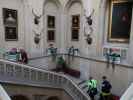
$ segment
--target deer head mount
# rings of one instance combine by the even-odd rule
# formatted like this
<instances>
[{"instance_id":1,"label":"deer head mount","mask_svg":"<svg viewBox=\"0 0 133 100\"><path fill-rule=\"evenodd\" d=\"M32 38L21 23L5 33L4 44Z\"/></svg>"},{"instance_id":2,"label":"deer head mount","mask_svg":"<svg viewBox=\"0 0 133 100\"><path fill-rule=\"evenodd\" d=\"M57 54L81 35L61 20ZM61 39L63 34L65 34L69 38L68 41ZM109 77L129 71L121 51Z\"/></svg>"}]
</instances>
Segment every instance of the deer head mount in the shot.
<instances>
[{"instance_id":1,"label":"deer head mount","mask_svg":"<svg viewBox=\"0 0 133 100\"><path fill-rule=\"evenodd\" d=\"M86 10L84 15L86 19L86 23L90 26L88 27L89 29L89 33L85 33L87 32L85 31L87 27L84 27L84 34L85 32L84 36L87 38L85 39L88 45L91 45L93 40L91 35L93 32L93 27L91 26L93 22L92 17L94 13L94 8L88 17L86 14Z\"/></svg>"},{"instance_id":2,"label":"deer head mount","mask_svg":"<svg viewBox=\"0 0 133 100\"><path fill-rule=\"evenodd\" d=\"M32 13L34 16L34 24L38 25L40 21L40 18L45 14L37 15L34 11L34 9L32 9Z\"/></svg>"},{"instance_id":3,"label":"deer head mount","mask_svg":"<svg viewBox=\"0 0 133 100\"><path fill-rule=\"evenodd\" d=\"M92 17L94 13L95 10L93 9L90 15L88 16L87 17L85 13L84 15L86 18L88 25L92 25ZM85 11L86 13L86 10Z\"/></svg>"},{"instance_id":4,"label":"deer head mount","mask_svg":"<svg viewBox=\"0 0 133 100\"><path fill-rule=\"evenodd\" d=\"M41 35L42 34L39 34L34 31L34 36L35 34L34 39L35 44L39 44L40 43Z\"/></svg>"},{"instance_id":5,"label":"deer head mount","mask_svg":"<svg viewBox=\"0 0 133 100\"><path fill-rule=\"evenodd\" d=\"M86 40L87 44L91 45L92 43L92 38L89 33L86 37Z\"/></svg>"}]
</instances>

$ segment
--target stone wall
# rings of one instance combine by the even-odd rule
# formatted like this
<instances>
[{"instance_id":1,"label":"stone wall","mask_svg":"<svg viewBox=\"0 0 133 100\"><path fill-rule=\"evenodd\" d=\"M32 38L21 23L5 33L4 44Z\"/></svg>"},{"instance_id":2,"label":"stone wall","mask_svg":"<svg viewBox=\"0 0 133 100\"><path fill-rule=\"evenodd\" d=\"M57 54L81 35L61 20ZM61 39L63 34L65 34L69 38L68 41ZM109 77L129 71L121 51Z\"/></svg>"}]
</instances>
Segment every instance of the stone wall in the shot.
<instances>
[{"instance_id":1,"label":"stone wall","mask_svg":"<svg viewBox=\"0 0 133 100\"><path fill-rule=\"evenodd\" d=\"M30 99L28 100L36 100L36 99L38 100L37 98L37 97L39 98L40 95L40 99L39 100L45 100L47 98L52 96L56 96L59 97L60 100L72 100L72 98L64 91L60 89L55 89L45 88L37 87L25 86L17 85L13 84L15 85L9 84L4 84L2 85L9 95L10 96L20 95L25 96L28 98ZM44 99L41 99L42 98Z\"/></svg>"},{"instance_id":2,"label":"stone wall","mask_svg":"<svg viewBox=\"0 0 133 100\"><path fill-rule=\"evenodd\" d=\"M5 0L4 1L2 0L0 2L0 48L2 48L9 49L14 47L21 48L25 48L25 41L24 43L25 39L25 30L24 23L25 25L24 16L23 7L24 9L23 1L21 0L11 0L13 1ZM3 8L5 8L17 10L18 14L18 41L5 41L5 32L3 20Z\"/></svg>"}]
</instances>

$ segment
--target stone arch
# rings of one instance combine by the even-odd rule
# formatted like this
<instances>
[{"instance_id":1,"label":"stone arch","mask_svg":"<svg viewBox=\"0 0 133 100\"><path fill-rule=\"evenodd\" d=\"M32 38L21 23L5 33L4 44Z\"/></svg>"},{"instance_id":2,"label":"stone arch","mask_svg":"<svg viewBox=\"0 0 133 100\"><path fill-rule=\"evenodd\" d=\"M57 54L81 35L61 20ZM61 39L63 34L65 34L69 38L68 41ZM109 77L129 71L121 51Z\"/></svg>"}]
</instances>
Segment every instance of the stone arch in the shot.
<instances>
[{"instance_id":1,"label":"stone arch","mask_svg":"<svg viewBox=\"0 0 133 100\"><path fill-rule=\"evenodd\" d=\"M83 1L81 0L68 0L65 6L65 11L66 11L75 3L80 3L83 9Z\"/></svg>"},{"instance_id":2,"label":"stone arch","mask_svg":"<svg viewBox=\"0 0 133 100\"><path fill-rule=\"evenodd\" d=\"M83 29L81 25L82 25L83 21L82 22L83 14L83 1L81 0L68 0L68 1L65 6L64 11L65 9L66 18L67 22L66 23L66 34L65 32L66 36L66 40L68 41L66 45L66 47L69 47L73 45L75 48L80 48L80 45L77 44L81 41L79 40L82 40L82 34L81 34L83 31ZM72 16L79 16L80 20L79 23L80 21L79 25L80 23L80 27L78 31L78 37L76 41L73 39L72 38L72 26L71 28L72 24Z\"/></svg>"},{"instance_id":3,"label":"stone arch","mask_svg":"<svg viewBox=\"0 0 133 100\"><path fill-rule=\"evenodd\" d=\"M51 2L55 4L58 8L59 9L63 8L62 7L62 6L59 0L45 0L43 4L43 11L47 3Z\"/></svg>"},{"instance_id":4,"label":"stone arch","mask_svg":"<svg viewBox=\"0 0 133 100\"><path fill-rule=\"evenodd\" d=\"M43 27L45 28L43 36L44 37L43 40L44 50L45 52L48 47L49 49L49 45L52 43L55 47L59 48L60 46L59 42L60 43L61 36L60 38L61 34L60 36L61 32L59 31L61 31L60 26L61 28L61 23L60 25L61 21L62 6L62 5L60 1L58 0L45 0L43 4L43 11L44 15L43 20ZM49 29L47 25L48 21L47 18L48 20L48 16L50 16L54 17L54 19L55 25L53 34L54 39L53 41L49 41L48 38L48 33L49 35L48 30Z\"/></svg>"},{"instance_id":5,"label":"stone arch","mask_svg":"<svg viewBox=\"0 0 133 100\"><path fill-rule=\"evenodd\" d=\"M22 95L13 95L12 97L11 95L11 100L28 100L30 99L26 96Z\"/></svg>"}]
</instances>

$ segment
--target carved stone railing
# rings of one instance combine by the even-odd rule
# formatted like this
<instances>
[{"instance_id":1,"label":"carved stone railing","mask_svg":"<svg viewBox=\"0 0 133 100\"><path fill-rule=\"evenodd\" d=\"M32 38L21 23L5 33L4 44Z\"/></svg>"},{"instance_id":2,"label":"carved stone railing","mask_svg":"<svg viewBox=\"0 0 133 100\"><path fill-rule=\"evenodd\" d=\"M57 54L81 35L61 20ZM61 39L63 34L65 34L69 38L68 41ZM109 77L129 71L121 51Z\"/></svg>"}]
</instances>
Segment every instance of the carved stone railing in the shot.
<instances>
[{"instance_id":1,"label":"carved stone railing","mask_svg":"<svg viewBox=\"0 0 133 100\"><path fill-rule=\"evenodd\" d=\"M0 100L11 100L9 96L1 85L0 86Z\"/></svg>"},{"instance_id":2,"label":"carved stone railing","mask_svg":"<svg viewBox=\"0 0 133 100\"><path fill-rule=\"evenodd\" d=\"M57 88L65 90L73 99L74 100L90 100L88 96L85 94L84 93L73 81L66 76L61 74L59 74L52 72L36 68L25 65L12 62L11 62L4 60L0 59L0 82L4 83L8 83L24 85L34 86L43 87Z\"/></svg>"},{"instance_id":3,"label":"carved stone railing","mask_svg":"<svg viewBox=\"0 0 133 100\"><path fill-rule=\"evenodd\" d=\"M133 100L133 82L129 87L121 97L120 100Z\"/></svg>"}]
</instances>

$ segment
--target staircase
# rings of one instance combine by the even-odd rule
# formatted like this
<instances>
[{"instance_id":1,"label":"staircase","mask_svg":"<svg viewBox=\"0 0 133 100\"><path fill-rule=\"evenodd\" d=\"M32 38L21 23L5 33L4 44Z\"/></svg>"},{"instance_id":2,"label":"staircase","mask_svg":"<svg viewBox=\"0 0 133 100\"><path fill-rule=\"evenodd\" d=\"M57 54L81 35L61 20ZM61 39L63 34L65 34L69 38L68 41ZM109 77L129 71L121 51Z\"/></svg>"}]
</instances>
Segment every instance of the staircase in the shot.
<instances>
[{"instance_id":1,"label":"staircase","mask_svg":"<svg viewBox=\"0 0 133 100\"><path fill-rule=\"evenodd\" d=\"M2 86L0 84L0 100L12 100L10 98Z\"/></svg>"},{"instance_id":2,"label":"staircase","mask_svg":"<svg viewBox=\"0 0 133 100\"><path fill-rule=\"evenodd\" d=\"M39 68L43 70L49 70L49 69L46 64L47 64L48 57L47 59L47 56L44 60L44 58L39 58L30 60L29 64L28 65ZM88 96L87 91L88 89L86 85L86 82L80 79L81 78L76 78L69 75L65 73L61 72L58 72L61 74L66 76L70 79L82 90L84 94Z\"/></svg>"},{"instance_id":3,"label":"staircase","mask_svg":"<svg viewBox=\"0 0 133 100\"><path fill-rule=\"evenodd\" d=\"M83 80L79 79L69 76L69 78L73 80L82 91L87 95L88 95L87 90L88 92L88 87L86 83L86 80ZM95 100L99 100L99 97L100 93L99 93L95 96ZM68 76L68 75L67 74L67 76ZM98 88L99 90L99 87Z\"/></svg>"},{"instance_id":4,"label":"staircase","mask_svg":"<svg viewBox=\"0 0 133 100\"><path fill-rule=\"evenodd\" d=\"M133 82L125 92L121 98L120 100L133 100Z\"/></svg>"},{"instance_id":5,"label":"staircase","mask_svg":"<svg viewBox=\"0 0 133 100\"><path fill-rule=\"evenodd\" d=\"M50 71L43 70L38 68L36 68L21 64L8 61L1 59L0 60L0 81L1 83L12 84L25 85L39 87L43 87L56 88L65 90L73 99L74 100L90 100L89 96L84 93L77 85L74 81L67 76L62 74L55 73ZM6 100L11 100L9 99L3 99Z\"/></svg>"}]
</instances>

